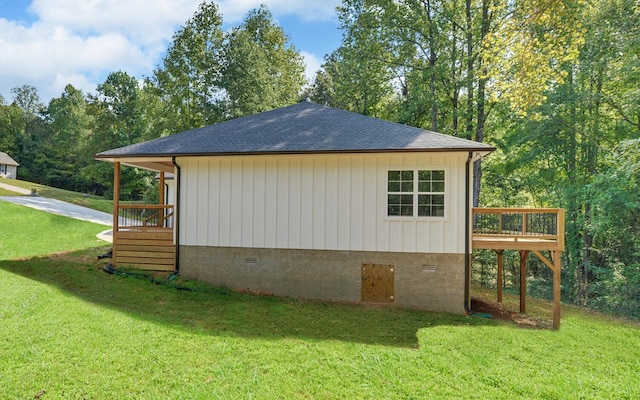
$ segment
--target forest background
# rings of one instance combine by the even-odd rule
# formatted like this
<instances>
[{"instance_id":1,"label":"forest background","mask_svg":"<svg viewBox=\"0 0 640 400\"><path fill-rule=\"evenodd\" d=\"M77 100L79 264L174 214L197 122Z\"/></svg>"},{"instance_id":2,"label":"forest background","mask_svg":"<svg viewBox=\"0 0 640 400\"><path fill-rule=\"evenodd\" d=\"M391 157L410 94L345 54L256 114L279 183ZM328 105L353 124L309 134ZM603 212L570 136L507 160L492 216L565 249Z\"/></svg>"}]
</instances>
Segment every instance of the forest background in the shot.
<instances>
[{"instance_id":1,"label":"forest background","mask_svg":"<svg viewBox=\"0 0 640 400\"><path fill-rule=\"evenodd\" d=\"M561 207L567 211L566 250L563 255L562 301L640 319L640 0L536 0L508 2L492 0L345 0L336 10L342 33L341 46L326 57L313 82L305 82L303 59L265 6L250 11L239 26L225 32L216 2L204 1L185 24L176 31L162 61L150 77L138 78L116 70L89 95L69 85L46 105L41 102L36 89L27 85L14 87L10 101L0 97L0 149L20 162L19 178L64 189L112 197L112 167L92 159L98 152L292 104L305 100L495 145L499 149L474 167L474 205L504 207ZM122 200L153 200L155 180L147 171L123 169ZM549 269L531 257L527 277L530 294L550 298L552 278ZM474 280L483 285L495 285L495 261L491 252L474 254ZM517 253L505 256L505 288L519 290Z\"/></svg>"}]
</instances>

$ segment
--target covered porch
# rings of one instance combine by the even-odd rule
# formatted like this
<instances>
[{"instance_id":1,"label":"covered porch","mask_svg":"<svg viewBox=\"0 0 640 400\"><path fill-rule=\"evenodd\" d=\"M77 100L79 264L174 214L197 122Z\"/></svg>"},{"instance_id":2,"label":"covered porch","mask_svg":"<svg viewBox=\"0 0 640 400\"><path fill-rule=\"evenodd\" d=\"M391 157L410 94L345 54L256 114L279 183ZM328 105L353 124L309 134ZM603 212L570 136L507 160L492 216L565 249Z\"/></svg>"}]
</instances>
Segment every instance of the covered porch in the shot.
<instances>
[{"instance_id":1,"label":"covered porch","mask_svg":"<svg viewBox=\"0 0 640 400\"><path fill-rule=\"evenodd\" d=\"M128 162L129 165L159 171L159 185L158 204L126 204L120 203L120 176L121 162L114 160L114 183L113 236L112 259L114 266L124 266L157 271L175 271L177 266L176 239L175 233L176 219L174 211L174 205L167 201L165 187L165 174L173 171L173 165L169 163L156 163L150 164L139 162Z\"/></svg>"},{"instance_id":2,"label":"covered porch","mask_svg":"<svg viewBox=\"0 0 640 400\"><path fill-rule=\"evenodd\" d=\"M487 249L495 251L497 255L497 302L502 304L503 290L503 255L505 250L518 250L520 255L520 313L526 313L526 262L530 253L534 254L553 272L553 329L559 329L561 311L560 307L561 291L561 255L564 250L564 235L565 217L563 209L546 208L474 208L472 216L473 222L472 249Z\"/></svg>"}]
</instances>

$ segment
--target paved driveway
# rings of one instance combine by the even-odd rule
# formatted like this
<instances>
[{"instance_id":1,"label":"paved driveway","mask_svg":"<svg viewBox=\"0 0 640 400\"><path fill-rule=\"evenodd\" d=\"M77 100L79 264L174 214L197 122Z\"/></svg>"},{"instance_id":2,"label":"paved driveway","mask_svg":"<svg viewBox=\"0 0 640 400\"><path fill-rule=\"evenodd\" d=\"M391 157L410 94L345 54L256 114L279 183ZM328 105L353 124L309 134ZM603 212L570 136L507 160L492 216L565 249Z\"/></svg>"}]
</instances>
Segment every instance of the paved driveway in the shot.
<instances>
[{"instance_id":1,"label":"paved driveway","mask_svg":"<svg viewBox=\"0 0 640 400\"><path fill-rule=\"evenodd\" d=\"M0 196L0 200L14 203L49 212L73 218L92 222L108 226L112 226L113 218L111 214L105 213L54 199L39 197L13 196Z\"/></svg>"},{"instance_id":2,"label":"paved driveway","mask_svg":"<svg viewBox=\"0 0 640 400\"><path fill-rule=\"evenodd\" d=\"M0 183L0 188L26 195L30 195L31 194L31 190L19 187L1 182Z\"/></svg>"}]
</instances>

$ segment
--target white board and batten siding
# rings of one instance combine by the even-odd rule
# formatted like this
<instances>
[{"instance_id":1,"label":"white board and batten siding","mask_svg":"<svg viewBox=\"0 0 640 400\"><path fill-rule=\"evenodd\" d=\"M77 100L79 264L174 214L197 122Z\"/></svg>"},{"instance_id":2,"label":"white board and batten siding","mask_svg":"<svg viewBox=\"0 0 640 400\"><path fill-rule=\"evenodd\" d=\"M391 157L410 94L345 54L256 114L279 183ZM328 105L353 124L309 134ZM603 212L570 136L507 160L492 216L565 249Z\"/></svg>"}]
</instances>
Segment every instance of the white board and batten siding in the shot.
<instances>
[{"instance_id":1,"label":"white board and batten siding","mask_svg":"<svg viewBox=\"0 0 640 400\"><path fill-rule=\"evenodd\" d=\"M391 154L366 154L188 157L178 159L181 169L181 198L180 241L182 245L260 248L445 253L464 253L465 164L467 153L395 153ZM387 171L399 169L445 169L445 217L415 218L387 217Z\"/></svg>"}]
</instances>

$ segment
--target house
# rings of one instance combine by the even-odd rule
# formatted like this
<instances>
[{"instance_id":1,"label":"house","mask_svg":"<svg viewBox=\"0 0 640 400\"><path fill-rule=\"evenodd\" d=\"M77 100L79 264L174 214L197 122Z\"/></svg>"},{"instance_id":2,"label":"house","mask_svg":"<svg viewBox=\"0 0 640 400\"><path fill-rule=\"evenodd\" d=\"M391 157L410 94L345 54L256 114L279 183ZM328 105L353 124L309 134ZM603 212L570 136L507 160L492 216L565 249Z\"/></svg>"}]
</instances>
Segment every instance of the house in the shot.
<instances>
[{"instance_id":1,"label":"house","mask_svg":"<svg viewBox=\"0 0 640 400\"><path fill-rule=\"evenodd\" d=\"M178 270L182 276L234 288L312 299L393 303L402 306L463 314L468 303L471 238L471 202L472 162L494 150L493 146L306 102L294 105L100 153L95 158L114 163L114 263L149 269ZM139 206L119 204L120 164L160 172L161 188L165 188L164 174L171 174L173 190L162 190L160 205Z\"/></svg>"},{"instance_id":2,"label":"house","mask_svg":"<svg viewBox=\"0 0 640 400\"><path fill-rule=\"evenodd\" d=\"M0 151L0 177L4 178L15 179L17 178L17 167L20 165L6 153Z\"/></svg>"}]
</instances>

